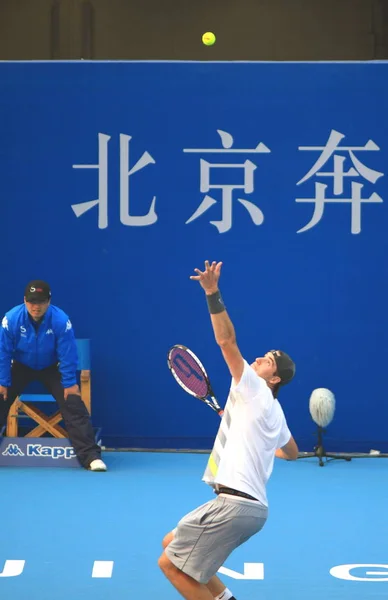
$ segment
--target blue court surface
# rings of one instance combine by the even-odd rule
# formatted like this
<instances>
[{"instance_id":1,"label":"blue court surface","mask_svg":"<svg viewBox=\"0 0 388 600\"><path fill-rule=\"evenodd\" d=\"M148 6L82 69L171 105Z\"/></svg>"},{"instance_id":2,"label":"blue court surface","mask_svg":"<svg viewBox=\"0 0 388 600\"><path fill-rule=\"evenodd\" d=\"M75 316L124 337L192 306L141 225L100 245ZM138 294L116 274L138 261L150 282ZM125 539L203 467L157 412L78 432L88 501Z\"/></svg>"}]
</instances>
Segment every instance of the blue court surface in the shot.
<instances>
[{"instance_id":1,"label":"blue court surface","mask_svg":"<svg viewBox=\"0 0 388 600\"><path fill-rule=\"evenodd\" d=\"M159 571L157 564L162 538L186 512L213 497L212 490L200 480L207 458L207 454L135 452L122 453L106 452L104 458L110 468L108 473L91 473L80 469L2 468L0 474L1 489L0 500L2 520L0 554L0 600L148 600L157 598L171 600L181 598ZM322 469L315 458L310 458L288 463L277 459L269 486L270 516L264 530L234 552L223 567L220 576L238 599L290 600L364 600L388 597L387 511L388 501L388 460L383 458L328 462Z\"/></svg>"}]
</instances>

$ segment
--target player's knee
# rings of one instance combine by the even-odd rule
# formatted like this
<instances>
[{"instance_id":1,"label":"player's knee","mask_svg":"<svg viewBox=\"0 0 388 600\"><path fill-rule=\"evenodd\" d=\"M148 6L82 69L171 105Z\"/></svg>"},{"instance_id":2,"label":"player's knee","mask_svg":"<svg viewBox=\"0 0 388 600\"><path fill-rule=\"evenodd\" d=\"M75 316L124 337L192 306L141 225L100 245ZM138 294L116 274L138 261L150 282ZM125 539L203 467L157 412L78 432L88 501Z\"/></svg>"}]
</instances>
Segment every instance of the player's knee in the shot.
<instances>
[{"instance_id":1,"label":"player's knee","mask_svg":"<svg viewBox=\"0 0 388 600\"><path fill-rule=\"evenodd\" d=\"M158 562L158 566L167 577L168 578L173 575L173 573L177 570L175 566L170 560L165 553L164 551L160 557L159 556Z\"/></svg>"},{"instance_id":2,"label":"player's knee","mask_svg":"<svg viewBox=\"0 0 388 600\"><path fill-rule=\"evenodd\" d=\"M162 546L164 550L170 543L174 538L174 531L173 533L172 531L165 535L165 536L162 541Z\"/></svg>"},{"instance_id":3,"label":"player's knee","mask_svg":"<svg viewBox=\"0 0 388 600\"><path fill-rule=\"evenodd\" d=\"M170 563L169 559L167 557L164 552L163 552L159 558L158 561L158 565L160 569L164 572L165 572L168 567L168 563Z\"/></svg>"}]
</instances>

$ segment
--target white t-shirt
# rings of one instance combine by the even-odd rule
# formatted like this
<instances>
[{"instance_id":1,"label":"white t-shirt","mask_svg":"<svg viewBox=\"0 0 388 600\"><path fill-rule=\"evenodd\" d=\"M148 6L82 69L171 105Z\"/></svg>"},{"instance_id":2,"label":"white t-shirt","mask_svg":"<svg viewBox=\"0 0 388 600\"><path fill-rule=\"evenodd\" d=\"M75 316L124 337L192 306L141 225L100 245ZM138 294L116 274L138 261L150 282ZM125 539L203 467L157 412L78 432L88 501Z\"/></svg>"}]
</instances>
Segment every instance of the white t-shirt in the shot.
<instances>
[{"instance_id":1,"label":"white t-shirt","mask_svg":"<svg viewBox=\"0 0 388 600\"><path fill-rule=\"evenodd\" d=\"M277 399L273 397L272 392L263 379L257 375L253 368L244 359L244 369L240 382L236 385L233 378L225 410L230 412L230 426L225 430L225 423L220 426L224 443L221 449L216 437L215 447L219 456L218 470L214 479L210 481L204 477L205 481L211 485L220 484L249 494L268 507L266 485L273 469L275 454L276 449L283 446L290 440L291 436L284 413Z\"/></svg>"}]
</instances>

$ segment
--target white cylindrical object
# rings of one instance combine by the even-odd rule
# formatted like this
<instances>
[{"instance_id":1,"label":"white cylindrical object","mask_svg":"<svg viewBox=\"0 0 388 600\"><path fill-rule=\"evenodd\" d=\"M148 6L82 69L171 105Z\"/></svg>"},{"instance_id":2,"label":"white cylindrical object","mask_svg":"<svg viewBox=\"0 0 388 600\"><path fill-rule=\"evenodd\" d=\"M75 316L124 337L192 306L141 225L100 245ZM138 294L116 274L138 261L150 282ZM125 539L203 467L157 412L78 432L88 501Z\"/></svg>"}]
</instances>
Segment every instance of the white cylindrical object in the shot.
<instances>
[{"instance_id":1,"label":"white cylindrical object","mask_svg":"<svg viewBox=\"0 0 388 600\"><path fill-rule=\"evenodd\" d=\"M311 417L318 426L325 427L330 424L334 416L335 408L335 396L328 388L315 388L310 397L309 406Z\"/></svg>"}]
</instances>

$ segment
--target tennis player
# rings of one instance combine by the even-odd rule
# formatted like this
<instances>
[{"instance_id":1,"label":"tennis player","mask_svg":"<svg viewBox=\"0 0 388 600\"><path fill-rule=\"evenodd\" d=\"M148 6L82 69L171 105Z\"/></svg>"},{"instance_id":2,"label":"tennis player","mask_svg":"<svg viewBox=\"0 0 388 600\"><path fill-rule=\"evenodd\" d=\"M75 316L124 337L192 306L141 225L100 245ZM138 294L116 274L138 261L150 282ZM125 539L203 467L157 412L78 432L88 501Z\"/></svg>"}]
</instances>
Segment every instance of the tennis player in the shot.
<instances>
[{"instance_id":1,"label":"tennis player","mask_svg":"<svg viewBox=\"0 0 388 600\"><path fill-rule=\"evenodd\" d=\"M279 388L292 380L295 372L295 364L288 355L278 350L270 351L250 364L244 359L237 345L235 331L224 305L218 286L222 263L205 261L205 271L195 270L195 274L189 278L199 282L205 292L216 341L221 350L232 377L231 386L220 427L203 478L214 490L216 498L195 509L180 520L176 529L166 535L163 541L164 550L157 563L164 574L181 595L188 600L235 600L233 594L215 575L233 550L245 542L264 527L268 516L268 503L266 493L266 486L273 469L275 455L286 460L297 460L298 448L290 432L282 409L277 399Z\"/></svg>"}]
</instances>

